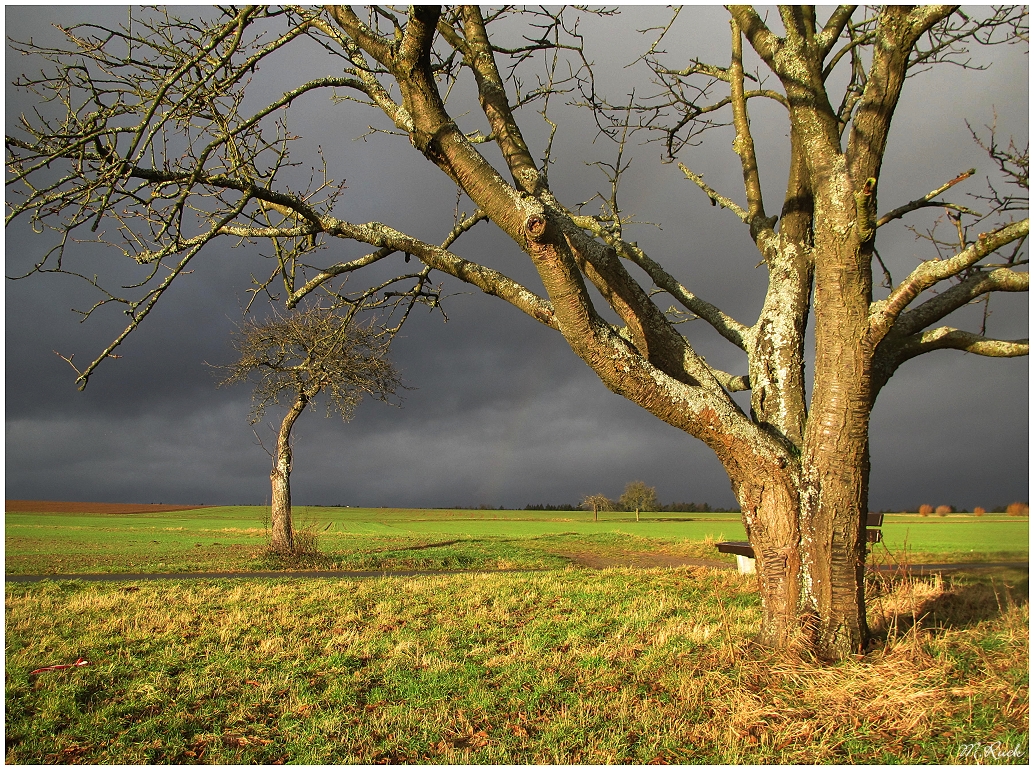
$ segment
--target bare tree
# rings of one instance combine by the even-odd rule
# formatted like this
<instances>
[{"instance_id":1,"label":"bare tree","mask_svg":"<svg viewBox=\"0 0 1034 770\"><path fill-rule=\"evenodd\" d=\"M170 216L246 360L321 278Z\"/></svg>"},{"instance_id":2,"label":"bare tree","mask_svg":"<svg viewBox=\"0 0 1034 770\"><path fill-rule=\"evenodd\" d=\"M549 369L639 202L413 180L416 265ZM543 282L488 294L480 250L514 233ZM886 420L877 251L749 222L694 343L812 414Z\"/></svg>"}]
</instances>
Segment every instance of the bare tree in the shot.
<instances>
[{"instance_id":1,"label":"bare tree","mask_svg":"<svg viewBox=\"0 0 1034 770\"><path fill-rule=\"evenodd\" d=\"M1001 206L982 216L941 196L970 175L950 173L944 186L879 213L880 178L894 113L912 74L937 64L968 66L967 45L1027 44L1026 9L994 9L975 15L956 6L836 7L822 20L811 6L784 6L770 23L751 7L729 7L730 54L724 62L702 62L678 44L674 18L637 62L646 82L631 98L612 103L599 93L576 20L582 10L376 7L364 12L330 5L323 8L226 8L209 23L141 10L124 28L85 24L68 30L65 49L16 46L52 63L48 73L18 82L38 94L42 107L7 138L11 214L56 231L59 244L39 261L35 272L74 271L63 259L75 233L95 232L144 268L138 296L105 288L90 270L79 274L101 292L98 304L123 303L131 318L126 330L81 373L80 383L123 341L207 244L217 240L272 243L273 266L252 290L282 293L286 306L400 253L423 264L401 287L370 278L362 297L425 302L433 269L506 301L562 336L608 388L711 447L727 471L757 558L765 643L782 647L800 640L821 656L840 659L867 642L863 583L869 463L869 415L882 388L902 363L932 350L953 349L991 357L1027 355L1028 340L1003 340L939 323L957 309L995 293L1028 290L1024 247L1030 223L1017 206ZM745 205L679 161L683 175L744 225L768 274L768 290L755 322L746 324L704 300L625 234L630 223L617 195L634 133L654 138L672 163L716 126L730 126ZM414 161L434 164L474 203L474 215L454 217L453 229L439 246L381 222L350 222L336 206L339 187L324 174L321 157L309 186L290 183L291 136L282 120L286 108L313 94L332 90L346 107L371 110L373 131L400 134L415 148ZM591 110L617 150L613 160L598 162L610 183L595 217L555 195L548 176L560 102L574 98ZM880 228L931 206L966 220L948 253L926 260L895 282L876 248ZM489 219L525 253L545 290L541 293L480 261L461 257L450 248L460 233ZM254 75L282 49L306 44L305 61L326 71L265 102L244 98ZM759 131L786 139L790 173L777 213L765 199L753 135ZM730 374L707 363L694 347L685 318L701 318L743 355L745 371ZM334 238L369 244L370 253L344 262L322 258L321 246ZM551 126L535 156L518 121L523 107ZM750 119L758 100L778 105L790 127ZM447 98L468 88L476 97L481 114L448 108ZM815 367L806 403L805 328L815 332ZM879 263L890 291L878 295L871 276ZM670 313L654 300L659 291L677 304ZM731 395L750 390L749 414Z\"/></svg>"},{"instance_id":2,"label":"bare tree","mask_svg":"<svg viewBox=\"0 0 1034 770\"><path fill-rule=\"evenodd\" d=\"M655 488L647 486L644 482L636 480L628 483L619 499L620 504L624 506L626 510L635 510L636 520L640 521L640 510L646 510L655 511L659 507L659 503Z\"/></svg>"},{"instance_id":3,"label":"bare tree","mask_svg":"<svg viewBox=\"0 0 1034 770\"><path fill-rule=\"evenodd\" d=\"M241 358L235 363L225 367L230 375L219 384L226 385L248 381L254 382L251 422L258 422L272 404L289 405L278 433L271 474L271 548L279 554L292 554L295 550L291 501L290 477L293 465L291 434L294 424L305 408L321 393L326 399L328 417L334 410L346 421L351 419L357 406L367 394L386 402L400 385L398 374L387 357L389 334L383 327L356 323L351 315L340 315L329 309L315 305L261 322L253 319L243 321L232 341Z\"/></svg>"},{"instance_id":4,"label":"bare tree","mask_svg":"<svg viewBox=\"0 0 1034 770\"><path fill-rule=\"evenodd\" d=\"M598 513L600 510L607 511L611 509L612 503L604 494L592 494L586 496L582 501L580 506L585 509L592 509L594 516L594 521L598 521Z\"/></svg>"}]
</instances>

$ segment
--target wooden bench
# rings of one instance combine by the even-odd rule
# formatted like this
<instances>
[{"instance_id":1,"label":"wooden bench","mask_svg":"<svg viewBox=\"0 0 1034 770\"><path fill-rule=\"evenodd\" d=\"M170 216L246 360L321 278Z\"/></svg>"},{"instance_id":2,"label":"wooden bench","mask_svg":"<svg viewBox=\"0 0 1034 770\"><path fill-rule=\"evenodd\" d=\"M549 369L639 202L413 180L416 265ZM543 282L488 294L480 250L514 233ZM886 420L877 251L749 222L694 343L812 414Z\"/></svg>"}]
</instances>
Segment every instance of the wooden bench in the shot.
<instances>
[{"instance_id":1,"label":"wooden bench","mask_svg":"<svg viewBox=\"0 0 1034 770\"><path fill-rule=\"evenodd\" d=\"M755 573L754 552L752 547L748 541L728 541L717 544L718 552L736 555L739 572L746 574ZM880 513L868 513L866 524L866 540L870 543L877 543L882 541L882 531L878 528L882 526L884 514Z\"/></svg>"}]
</instances>

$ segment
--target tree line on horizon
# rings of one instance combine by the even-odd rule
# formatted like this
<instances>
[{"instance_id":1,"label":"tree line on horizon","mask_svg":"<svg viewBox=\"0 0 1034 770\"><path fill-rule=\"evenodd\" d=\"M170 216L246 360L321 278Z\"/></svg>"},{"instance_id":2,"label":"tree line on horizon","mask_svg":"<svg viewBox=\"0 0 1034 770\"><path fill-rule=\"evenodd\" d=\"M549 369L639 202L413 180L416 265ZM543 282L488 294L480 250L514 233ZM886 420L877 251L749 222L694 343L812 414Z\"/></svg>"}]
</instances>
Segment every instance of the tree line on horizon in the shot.
<instances>
[{"instance_id":1,"label":"tree line on horizon","mask_svg":"<svg viewBox=\"0 0 1034 770\"><path fill-rule=\"evenodd\" d=\"M738 512L738 507L734 505L720 508L714 508L707 502L700 503L694 502L674 502L666 504L660 504L651 510L657 512L710 512L719 511ZM536 511L569 511L584 510L584 506L567 503L557 504L544 504L540 503L534 504L528 503L523 510ZM618 500L609 500L610 506L606 510L615 511L623 511L636 510L633 508L628 508Z\"/></svg>"}]
</instances>

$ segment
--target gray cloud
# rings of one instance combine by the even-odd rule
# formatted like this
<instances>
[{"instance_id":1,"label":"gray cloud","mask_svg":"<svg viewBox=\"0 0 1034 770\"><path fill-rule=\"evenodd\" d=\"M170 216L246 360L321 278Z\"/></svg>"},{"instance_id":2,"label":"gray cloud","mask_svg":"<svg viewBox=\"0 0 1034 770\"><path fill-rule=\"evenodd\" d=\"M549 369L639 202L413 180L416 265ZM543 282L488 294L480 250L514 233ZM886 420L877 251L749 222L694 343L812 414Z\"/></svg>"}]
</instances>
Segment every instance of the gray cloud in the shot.
<instances>
[{"instance_id":1,"label":"gray cloud","mask_svg":"<svg viewBox=\"0 0 1034 770\"><path fill-rule=\"evenodd\" d=\"M294 492L299 504L430 506L572 502L596 490L614 496L634 477L657 486L661 499L732 504L728 480L709 449L606 390L557 335L504 304L452 281L446 306L449 320L418 310L392 352L410 390L401 409L366 402L349 425L313 409L298 424ZM126 319L115 308L80 326L68 308L89 306L89 292L59 276L35 276L6 286L6 497L152 502L261 503L268 494L268 459L250 433L247 388L217 389L210 364L232 360L228 338L239 315L250 273L267 269L256 251L216 246L121 349L124 358L103 365L84 394L74 391L72 370L51 351L89 360L120 331ZM1028 497L1028 362L940 352L906 364L881 396L872 418L871 508L888 508L924 502L986 507ZM1019 49L975 53L994 64L987 73L940 68L917 77L898 113L881 183L881 208L887 209L923 194L969 166L992 172L964 125L990 123L997 109L1000 132L1027 136L1027 61ZM752 323L763 298L765 276L748 235L729 213L713 208L673 165L661 165L654 145L632 149L636 163L621 191L625 208L647 223L633 237L685 283L744 322ZM349 220L381 220L426 239L439 240L451 226L455 190L403 140L378 135L354 142L376 115L312 99L289 114L292 129L324 148L337 176L349 184L340 206ZM605 180L585 162L612 156L613 148L594 136L589 115L567 111L557 137L551 181L560 199L570 203L589 199ZM617 100L632 87L634 71L621 69L644 44L633 32L665 11L635 8L616 28L594 21L585 26L606 89ZM499 233L482 224L455 249L537 287L532 267ZM739 163L729 150L730 134L717 131L686 157L715 186L735 196ZM753 125L775 125L758 139L767 194L778 201L785 176L785 117L758 109ZM881 253L898 280L930 251L899 222L880 230ZM708 21L673 38L704 59L726 57L728 26L717 9L697 9ZM988 332L1005 337L1027 336L1027 297L995 297ZM699 321L682 328L712 364L742 372L744 358ZM8 35L39 38L51 18L68 19L65 9L7 7ZM42 254L41 239L15 225L6 235L8 276L23 269ZM545 124L532 111L520 117L537 152L542 147ZM327 261L362 253L357 245L332 243ZM28 102L8 86L8 124ZM272 74L274 81L310 64L297 57ZM78 257L90 268L108 259L85 247ZM959 325L978 329L981 309L970 308ZM8 76L25 63L7 52ZM82 7L68 14L118 13ZM937 214L909 220L926 227Z\"/></svg>"}]
</instances>

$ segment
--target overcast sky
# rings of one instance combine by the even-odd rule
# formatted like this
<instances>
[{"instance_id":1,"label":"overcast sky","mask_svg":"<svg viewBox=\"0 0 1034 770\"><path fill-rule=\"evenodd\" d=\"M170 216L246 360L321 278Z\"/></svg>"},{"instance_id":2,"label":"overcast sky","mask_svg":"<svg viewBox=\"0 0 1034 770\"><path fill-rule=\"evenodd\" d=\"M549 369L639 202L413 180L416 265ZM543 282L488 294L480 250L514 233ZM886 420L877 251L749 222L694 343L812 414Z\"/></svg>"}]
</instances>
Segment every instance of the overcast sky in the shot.
<instances>
[{"instance_id":1,"label":"overcast sky","mask_svg":"<svg viewBox=\"0 0 1034 770\"><path fill-rule=\"evenodd\" d=\"M296 504L433 507L577 502L589 492L618 496L626 482L638 478L655 487L661 500L733 505L728 478L710 449L607 390L559 336L499 300L446 280L448 323L437 313L418 309L393 347L393 357L408 387L401 409L367 400L349 424L311 408L297 423L292 493ZM123 358L103 364L82 394L74 388L75 373L53 351L88 363L123 328L126 318L115 311L81 324L69 308L89 307L91 294L67 276L38 276L6 283L6 498L257 505L269 499L269 459L251 432L247 386L218 389L209 363L231 362L230 339L251 274L267 270L258 248L238 250L216 243L120 349ZM879 397L872 419L871 509L907 508L923 503L989 507L1029 498L1028 358L997 360L943 350L906 363ZM965 194L981 192L992 165L971 139L965 121L979 127L997 118L999 135L1025 143L1028 132L1028 61L1024 47L1012 46L974 52L974 61L992 65L983 72L942 66L911 79L896 118L880 187L880 208L885 211L922 195L971 166L980 172L951 197L979 209ZM641 226L631 236L694 292L752 324L763 299L765 277L746 229L728 212L716 208L650 145L633 147L634 164L621 191L626 211L662 227ZM385 118L350 104L332 104L324 94L290 108L289 127L313 147L318 143L349 186L335 214L351 221L381 221L431 241L440 241L451 227L455 188L402 137L375 136L356 142L371 123L385 128ZM615 19L585 22L588 55L597 65L598 86L615 101L652 89L640 65L625 69L653 40L635 31L664 22L666 10L636 6ZM590 161L613 159L613 145L596 140L588 114L561 110L549 182L562 201L573 206L607 184ZM728 23L721 8L690 8L666 41L674 65L695 58L720 64L728 62ZM786 121L776 109L758 106L752 117L767 195L775 203L785 180ZM730 150L731 135L715 132L681 158L731 198L742 199L738 159ZM535 285L532 270L517 248L483 223L453 249ZM920 213L880 230L879 249L897 281L930 251L905 226L929 227L937 211ZM45 40L50 23L113 16L113 9L6 6L7 36ZM314 56L310 47L257 74L256 83L276 94L313 72L331 74L341 66ZM1027 337L1028 296L995 296L987 333L1002 338ZM681 327L709 362L738 374L746 370L742 355L698 322ZM6 275L22 273L44 253L44 239L17 225L6 232ZM539 157L545 137L542 118L530 109L518 117ZM7 85L7 130L33 102ZM327 264L362 253L361 247L335 241L324 252ZM83 246L81 270L89 273L110 265L94 252ZM6 81L32 65L7 51ZM953 324L977 331L980 311L968 309ZM268 447L272 432L256 425Z\"/></svg>"}]
</instances>

